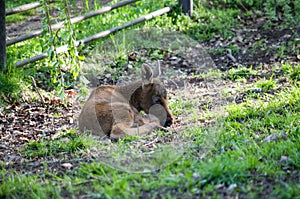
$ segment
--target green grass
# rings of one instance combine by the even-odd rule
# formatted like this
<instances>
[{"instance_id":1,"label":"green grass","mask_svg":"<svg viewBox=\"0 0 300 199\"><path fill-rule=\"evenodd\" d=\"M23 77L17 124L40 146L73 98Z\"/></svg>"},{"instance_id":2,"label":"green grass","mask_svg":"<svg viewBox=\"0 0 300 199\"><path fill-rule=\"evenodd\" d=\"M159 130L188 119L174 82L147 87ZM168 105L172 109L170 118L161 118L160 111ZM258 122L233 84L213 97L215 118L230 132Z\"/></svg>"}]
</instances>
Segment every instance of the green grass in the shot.
<instances>
[{"instance_id":1,"label":"green grass","mask_svg":"<svg viewBox=\"0 0 300 199\"><path fill-rule=\"evenodd\" d=\"M81 138L77 137L73 138L72 137L68 138L68 137L64 139L64 141L59 140L51 141L52 142L46 141L42 141L40 142L36 141L29 143L27 148L25 152L25 155L30 158L30 157L41 156L39 157L50 156L58 156L61 152L65 152L70 153L80 150L85 150L86 146L88 146L87 142Z\"/></svg>"},{"instance_id":2,"label":"green grass","mask_svg":"<svg viewBox=\"0 0 300 199\"><path fill-rule=\"evenodd\" d=\"M257 71L255 71L250 68L241 67L239 68L233 68L228 71L226 78L230 79L231 80L245 79L246 77L246 79L252 76L256 76L257 75Z\"/></svg>"},{"instance_id":3,"label":"green grass","mask_svg":"<svg viewBox=\"0 0 300 199\"><path fill-rule=\"evenodd\" d=\"M39 181L37 176L12 175L8 177L3 175L3 173L0 174L1 178L6 181L4 182L6 183L2 183L0 191L0 197L3 198L50 198L52 197L57 198L61 198L60 193L59 195L60 189L60 188L56 186L53 186L47 182L50 182L46 179L44 179L44 183L42 183ZM47 184L46 186L45 183Z\"/></svg>"},{"instance_id":4,"label":"green grass","mask_svg":"<svg viewBox=\"0 0 300 199\"><path fill-rule=\"evenodd\" d=\"M153 152L145 146L154 137L161 139L170 136L168 132L157 132L145 138L134 137L125 139L116 143L100 142L90 135L77 135L77 129L73 129L53 140L30 141L19 153L23 158L21 164L13 164L0 160L0 198L139 198L188 198L192 197L221 198L241 196L243 198L299 198L300 143L299 139L300 131L300 66L287 63L271 67L267 72L263 67L252 68L240 67L231 69L225 72L215 71L192 77L200 82L204 79L208 81L225 81L224 86L220 88L220 93L230 91L229 99L243 93L245 98L241 103L231 102L223 106L218 113L210 108L216 102L208 95L191 98L188 90L174 95L170 101L170 107L175 116L183 116L184 130L180 132L182 142L173 146L163 142L154 143L157 150ZM239 26L237 17L245 12L246 15L263 6L267 12L267 17L276 20L270 1L211 1L211 5L195 2L195 16L191 19L181 14L176 10L168 14L134 27L141 28L157 27L186 33L194 39L201 40L211 39L216 35L231 39L234 35L230 28ZM31 76L35 77L38 85L45 90L58 85L48 78L53 76L58 82L60 73L54 60L46 59L23 69L16 69L11 65L17 61L48 50L48 35L43 35L36 39L8 47L8 73L0 75L0 104L20 99L25 92L32 89ZM163 6L176 3L177 1L162 1L154 3L144 0L133 6L128 6L108 14L88 20L80 24L74 25L77 40L128 21ZM87 59L96 56L95 50L104 42L100 40L84 47L82 53ZM277 7L286 9L284 17L288 25L298 22L299 12L295 11L293 20L289 15L293 13L280 0ZM122 65L126 57L126 45L115 46L119 58L114 59ZM8 9L22 4L26 1L7 1ZM61 31L62 39L56 41L58 45L66 44L64 38L68 33L67 29ZM217 121L205 126L198 125L199 119ZM269 135L277 134L277 139L270 142L264 141ZM24 15L12 17L9 21L19 21L30 12ZM283 57L287 49L280 47L276 53ZM162 58L162 52L152 53L153 58ZM122 73L122 69L110 70L116 75ZM260 40L254 47L260 48L264 41ZM289 45L296 50L297 40ZM215 52L226 52L223 47ZM279 78L276 73L279 69L282 73ZM260 89L259 92L251 92L251 89ZM231 50L237 52L237 48L230 46ZM295 10L300 9L296 0ZM95 9L102 5L95 3ZM95 65L100 64L95 57ZM246 13L241 7L248 9ZM150 158L144 160L145 155ZM282 79L287 80L283 84ZM198 105L204 100L204 104ZM68 164L73 165L69 169ZM5 96L8 100L1 97Z\"/></svg>"},{"instance_id":5,"label":"green grass","mask_svg":"<svg viewBox=\"0 0 300 199\"><path fill-rule=\"evenodd\" d=\"M286 65L286 71L291 71L284 74L291 84L274 94L259 100L249 97L245 102L238 104L230 104L225 107L226 114L220 118L218 123L212 126L187 128L182 133L190 140L184 146L184 153L180 155L172 152L172 148L166 153L175 155L170 163L152 172L132 172L129 167L135 165L127 161L123 166L128 167L130 172L123 172L117 160L126 157L130 160L128 154L132 154L132 144L143 140L138 137L130 138L118 143L99 142L88 135L78 135L71 133L55 140L29 143L22 153L28 158L40 158L44 160L44 168L52 168L51 161L46 161L51 157L61 159L61 164L66 162L73 164L74 168L63 173L58 170L41 170L33 176L28 174L20 174L16 171L2 169L1 174L2 181L6 182L0 187L0 195L7 198L70 197L86 196L90 197L113 198L151 197L178 198L195 196L204 197L222 198L223 190L230 196L239 195L249 198L264 197L265 193L271 194L267 197L286 198L292 198L297 197L299 193L300 143L299 139L300 131L299 125L300 111L300 89L290 77L294 70L292 65ZM247 84L243 87L260 87L267 90L276 88L275 79L256 78L245 76ZM184 114L193 113L194 107L189 103L183 103L179 106L177 101L171 101L170 106L183 111L176 114ZM156 153L152 162L144 162L144 167L167 160L163 154ZM73 162L88 155L94 154L94 158L88 163L81 162L77 165ZM277 134L279 139L265 143L264 139L271 134ZM115 152L106 149L110 146L116 148ZM167 133L160 132L160 136L167 136ZM285 137L280 137L281 133L285 133ZM30 184L30 189L23 184ZM5 164L1 164L1 168L5 168ZM253 68L252 73L258 73ZM288 157L283 162L282 157ZM274 188L268 190L268 185ZM64 158L70 156L74 159ZM217 76L223 76L224 72ZM101 156L101 151L105 152Z\"/></svg>"},{"instance_id":6,"label":"green grass","mask_svg":"<svg viewBox=\"0 0 300 199\"><path fill-rule=\"evenodd\" d=\"M0 99L0 104L2 104L5 102L13 102L18 100L22 97L22 93L25 93L25 91L30 91L32 86L31 85L32 82L29 83L30 80L28 76L32 70L28 70L20 69L18 70L14 69L7 73L4 73L0 72L0 96L2 96Z\"/></svg>"}]
</instances>

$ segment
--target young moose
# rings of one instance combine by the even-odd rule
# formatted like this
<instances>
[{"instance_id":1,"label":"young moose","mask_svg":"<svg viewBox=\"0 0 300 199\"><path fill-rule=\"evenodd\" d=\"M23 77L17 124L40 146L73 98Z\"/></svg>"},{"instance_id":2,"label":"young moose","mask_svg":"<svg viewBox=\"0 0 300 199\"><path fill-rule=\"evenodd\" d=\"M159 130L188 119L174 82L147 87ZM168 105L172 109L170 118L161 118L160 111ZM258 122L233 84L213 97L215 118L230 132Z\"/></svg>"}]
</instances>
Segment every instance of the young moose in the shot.
<instances>
[{"instance_id":1,"label":"young moose","mask_svg":"<svg viewBox=\"0 0 300 199\"><path fill-rule=\"evenodd\" d=\"M145 64L142 67L142 77L141 79L123 86L101 86L92 91L79 117L79 127L80 131L89 130L95 135L103 136L106 135L114 139L125 137L127 135L144 135L161 126L167 127L172 125L173 121L173 116L167 105L167 93L165 88L161 82L157 78L160 74L160 67L158 63L154 72L149 65ZM144 111L147 115L142 115L139 111Z\"/></svg>"}]
</instances>

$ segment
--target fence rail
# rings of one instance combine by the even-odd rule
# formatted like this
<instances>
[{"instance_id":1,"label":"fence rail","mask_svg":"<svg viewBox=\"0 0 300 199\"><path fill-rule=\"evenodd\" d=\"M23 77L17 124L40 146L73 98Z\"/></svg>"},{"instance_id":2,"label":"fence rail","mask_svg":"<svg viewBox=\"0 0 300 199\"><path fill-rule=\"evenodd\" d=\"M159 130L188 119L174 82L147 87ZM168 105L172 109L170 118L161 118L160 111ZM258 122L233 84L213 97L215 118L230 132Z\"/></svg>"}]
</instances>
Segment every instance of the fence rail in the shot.
<instances>
[{"instance_id":1,"label":"fence rail","mask_svg":"<svg viewBox=\"0 0 300 199\"><path fill-rule=\"evenodd\" d=\"M14 8L6 11L6 16L22 12L34 9L42 6L42 4L38 2L34 2L32 3L31 3L20 6ZM54 3L56 1L50 1L52 2L48 2L50 3Z\"/></svg>"},{"instance_id":2,"label":"fence rail","mask_svg":"<svg viewBox=\"0 0 300 199\"><path fill-rule=\"evenodd\" d=\"M119 26L100 32L94 35L75 42L77 46L105 37L120 30L143 22L164 14L171 11L172 7L167 7L160 9L143 16ZM73 24L78 23L84 20L106 13L110 11L130 4L139 1L137 0L125 0L109 6L106 6L98 10L90 12L90 13L70 19L72 25ZM6 41L6 37L1 35L0 40L0 56L4 48L5 57L7 56L5 52L6 47L38 36L44 32L41 30L36 31L32 32ZM37 2L32 3L17 7L12 9L5 12L5 9L1 12L1 8L5 8L5 4L5 0L0 0L0 18L4 17L4 25L5 23L5 16L29 10L42 6ZM45 53L44 53L31 57L31 58L16 62L14 66L18 67L26 65L48 57L49 56ZM181 6L182 10L185 14L192 15L193 7L193 0L179 0L179 6ZM52 30L56 30L64 27L64 22L60 22L51 26ZM67 44L59 47L56 49L57 53L61 53L68 50ZM6 61L0 57L0 71L4 69L1 67L2 62L5 66ZM5 35L5 27L1 27L1 20L0 23L0 34L4 32ZM56 1L52 1L49 3L53 3Z\"/></svg>"},{"instance_id":3,"label":"fence rail","mask_svg":"<svg viewBox=\"0 0 300 199\"><path fill-rule=\"evenodd\" d=\"M132 21L126 23L122 25L106 30L94 35L81 40L75 42L77 46L105 37L122 29L138 24L151 19L155 17L159 16L168 12L171 10L171 7L166 7L164 8L148 14ZM23 60L16 63L15 64L16 67L18 67L26 65L29 63L35 62L44 58L48 57L48 54L44 53L37 55L28 59ZM68 45L64 45L56 49L56 52L59 54L68 50Z\"/></svg>"},{"instance_id":4,"label":"fence rail","mask_svg":"<svg viewBox=\"0 0 300 199\"><path fill-rule=\"evenodd\" d=\"M126 1L119 2L111 6L107 6L100 9L96 11L93 11L85 15L80 16L70 19L72 25L73 24L78 23L85 20L105 13L117 8L118 8L135 2L139 0L124 0ZM43 30L39 30L20 36L7 41L5 46L9 46L16 43L30 39L38 36L42 34L43 32ZM56 30L60 29L64 27L64 22L61 22L50 26L52 30Z\"/></svg>"}]
</instances>

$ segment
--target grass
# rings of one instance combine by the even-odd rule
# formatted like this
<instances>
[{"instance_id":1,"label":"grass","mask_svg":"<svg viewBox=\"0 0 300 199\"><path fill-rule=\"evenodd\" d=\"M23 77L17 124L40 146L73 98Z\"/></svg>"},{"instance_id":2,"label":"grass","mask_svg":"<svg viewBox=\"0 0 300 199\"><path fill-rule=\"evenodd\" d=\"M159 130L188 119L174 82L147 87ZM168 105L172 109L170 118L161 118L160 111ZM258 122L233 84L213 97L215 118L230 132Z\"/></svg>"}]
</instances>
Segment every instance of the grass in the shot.
<instances>
[{"instance_id":1,"label":"grass","mask_svg":"<svg viewBox=\"0 0 300 199\"><path fill-rule=\"evenodd\" d=\"M258 73L250 68L240 67L242 68L233 68L228 71L226 78L231 79L229 80L245 79L246 79L252 76L256 76L257 74Z\"/></svg>"},{"instance_id":2,"label":"grass","mask_svg":"<svg viewBox=\"0 0 300 199\"><path fill-rule=\"evenodd\" d=\"M175 135L168 132L155 132L147 137L136 137L128 138L116 143L100 141L90 135L77 135L77 129L72 129L62 136L55 139L29 142L19 153L22 158L20 165L0 160L0 198L172 198L227 198L231 197L252 198L299 198L300 192L299 178L300 158L300 123L300 65L286 64L265 67L238 67L222 72L215 70L205 74L182 77L182 81L192 78L196 83L171 95L170 106L175 116L181 117L183 130L178 133L178 142L172 143L166 140ZM260 6L259 1L221 1L213 1L205 6L195 2L195 16L191 19L175 11L138 26L134 28L145 28L153 26L184 32L198 40L208 40L219 34L225 38L230 38L234 35L230 29L237 24L237 16L241 14L240 6L254 10ZM32 83L28 75L35 77L39 85L45 89L56 86L48 77L61 75L52 60L47 59L32 65L25 69L16 69L11 66L13 62L42 52L41 44L48 44L44 35L37 39L15 45L8 48L8 74L0 74L0 94L13 101L19 99L25 91L32 89ZM154 4L141 1L134 6L126 7L119 10L74 26L78 32L75 39L80 39L137 17L164 5L171 4L178 1L163 1ZM104 41L97 41L83 48L83 55L87 57L96 56L97 48ZM113 60L120 63L122 68L127 48L117 45L119 59ZM205 82L207 87L216 89L218 95L210 95L199 82ZM244 96L242 102L235 102L233 98L240 95ZM154 52L152 58L162 58L162 52ZM270 5L267 9L269 17L275 18ZM9 1L7 7L17 6L17 2ZM122 73L122 69L111 69L116 75ZM278 48L278 53L284 57L285 49ZM277 135L276 139L265 141L271 135ZM9 19L13 21L22 20L17 16ZM282 1L278 1L278 8L283 7ZM258 40L256 48L265 41ZM226 52L223 47L215 52ZM240 50L231 45L233 52ZM67 35L66 31L62 30L62 35ZM95 65L100 64L95 57ZM25 1L17 1L22 5ZM63 44L63 40L56 43ZM290 45L297 46L297 42ZM153 142L156 138L160 142Z\"/></svg>"},{"instance_id":3,"label":"grass","mask_svg":"<svg viewBox=\"0 0 300 199\"><path fill-rule=\"evenodd\" d=\"M135 165L127 161L131 160L128 155L132 154L133 144L146 139L137 137L124 140L118 143L107 143L99 142L88 135L77 135L71 132L63 137L53 140L29 143L23 152L28 159L36 158L41 159L44 165L40 170L33 169L34 176L27 174L18 174L17 170L1 170L1 177L4 183L0 188L0 195L9 198L68 197L87 196L85 197L118 198L143 197L184 198L193 196L218 198L226 195L231 196L239 195L243 197L251 198L264 197L267 192L269 197L284 198L293 198L298 196L300 157L299 127L300 109L300 89L290 77L294 71L293 66L287 64L285 76L289 79L290 85L265 98L257 99L250 96L243 102L239 104L228 104L225 108L226 114L219 119L218 125L187 127L182 133L189 141L184 146L184 152L180 154L174 152L175 148L169 148L168 155L174 154L169 164L158 163L169 161L163 153L156 153L151 157L156 157L140 166L154 169L148 165L165 165L152 172L132 172L133 170L122 171L122 166L131 169ZM261 86L262 90L276 89L275 79L267 80L263 77L252 81L253 77L247 76L243 88ZM171 102L170 106L182 110L178 115L192 113L196 110L191 104L197 104L197 101L184 103L179 107L176 100ZM263 141L271 134L277 134L279 139L269 142ZM95 155L87 164L81 160L88 155ZM124 164L119 165L115 158L125 158ZM62 166L65 162L72 164L72 169L67 169ZM47 161L51 157L57 159L58 165L54 166L52 161ZM23 184L29 184L31 188L27 189ZM99 155L103 150L107 156ZM166 133L155 134L165 137ZM285 137L280 137L280 133L284 133ZM159 150L165 144L157 146ZM107 150L113 146L116 150ZM52 168L61 168L64 172ZM30 168L25 162L24 167ZM236 84L238 89L242 85ZM267 190L270 185L273 189ZM259 72L253 69L254 73ZM5 168L4 164L0 167Z\"/></svg>"}]
</instances>

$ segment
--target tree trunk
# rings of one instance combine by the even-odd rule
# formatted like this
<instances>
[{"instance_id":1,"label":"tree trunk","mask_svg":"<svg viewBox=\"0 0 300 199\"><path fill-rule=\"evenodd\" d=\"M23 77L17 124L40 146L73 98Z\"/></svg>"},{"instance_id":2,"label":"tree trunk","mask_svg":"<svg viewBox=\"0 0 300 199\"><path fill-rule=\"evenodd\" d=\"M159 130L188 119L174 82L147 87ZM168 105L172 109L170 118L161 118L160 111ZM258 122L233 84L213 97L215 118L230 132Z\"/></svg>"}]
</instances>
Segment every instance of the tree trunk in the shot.
<instances>
[{"instance_id":1,"label":"tree trunk","mask_svg":"<svg viewBox=\"0 0 300 199\"><path fill-rule=\"evenodd\" d=\"M5 20L6 15L5 10L5 0L0 0L0 71L4 71L6 68L6 28L5 23L6 25L6 18Z\"/></svg>"}]
</instances>

